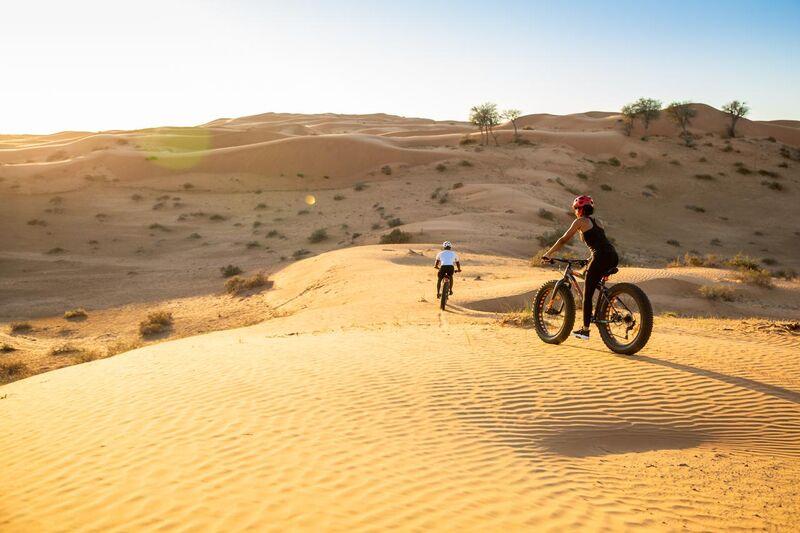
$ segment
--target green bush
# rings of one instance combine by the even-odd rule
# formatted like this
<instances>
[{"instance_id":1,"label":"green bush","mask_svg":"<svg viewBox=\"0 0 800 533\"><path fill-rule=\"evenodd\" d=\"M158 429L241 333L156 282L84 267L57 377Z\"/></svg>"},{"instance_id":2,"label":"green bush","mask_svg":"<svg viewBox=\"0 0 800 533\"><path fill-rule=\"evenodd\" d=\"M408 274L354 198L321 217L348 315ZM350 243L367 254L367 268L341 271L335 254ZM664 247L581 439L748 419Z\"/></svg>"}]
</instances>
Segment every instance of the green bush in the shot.
<instances>
[{"instance_id":1,"label":"green bush","mask_svg":"<svg viewBox=\"0 0 800 533\"><path fill-rule=\"evenodd\" d=\"M411 241L412 237L410 233L403 232L398 228L394 228L390 233L382 235L380 239L380 244L396 244L407 243Z\"/></svg>"}]
</instances>

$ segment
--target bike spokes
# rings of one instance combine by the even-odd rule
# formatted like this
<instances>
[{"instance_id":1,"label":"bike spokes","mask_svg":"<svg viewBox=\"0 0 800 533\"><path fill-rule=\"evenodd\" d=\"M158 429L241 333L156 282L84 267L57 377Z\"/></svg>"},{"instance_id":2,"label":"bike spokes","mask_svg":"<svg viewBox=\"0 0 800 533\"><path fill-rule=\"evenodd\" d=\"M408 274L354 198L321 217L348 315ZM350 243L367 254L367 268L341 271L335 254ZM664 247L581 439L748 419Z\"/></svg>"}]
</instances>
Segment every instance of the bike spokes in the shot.
<instances>
[{"instance_id":1,"label":"bike spokes","mask_svg":"<svg viewBox=\"0 0 800 533\"><path fill-rule=\"evenodd\" d=\"M566 307L566 303L559 291L550 299L552 290L544 297L543 308L541 315L541 321L542 327L547 335L556 335L561 329L565 319L565 315L564 311Z\"/></svg>"},{"instance_id":2,"label":"bike spokes","mask_svg":"<svg viewBox=\"0 0 800 533\"><path fill-rule=\"evenodd\" d=\"M610 299L609 304L606 308L605 316L601 317L605 324L610 335L614 337L615 342L621 345L631 343L637 338L642 322L642 311L639 307L635 299L630 295L622 293L614 296Z\"/></svg>"}]
</instances>

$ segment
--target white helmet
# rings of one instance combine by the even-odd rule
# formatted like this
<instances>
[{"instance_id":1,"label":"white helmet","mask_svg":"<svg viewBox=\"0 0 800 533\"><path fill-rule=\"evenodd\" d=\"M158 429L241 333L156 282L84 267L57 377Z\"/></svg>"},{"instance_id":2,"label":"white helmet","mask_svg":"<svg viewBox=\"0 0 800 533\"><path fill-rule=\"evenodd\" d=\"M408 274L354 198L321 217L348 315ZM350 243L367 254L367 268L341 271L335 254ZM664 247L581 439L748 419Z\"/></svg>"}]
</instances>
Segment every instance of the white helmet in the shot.
<instances>
[{"instance_id":1,"label":"white helmet","mask_svg":"<svg viewBox=\"0 0 800 533\"><path fill-rule=\"evenodd\" d=\"M442 245L443 248L450 248L452 245L450 241L445 241Z\"/></svg>"}]
</instances>

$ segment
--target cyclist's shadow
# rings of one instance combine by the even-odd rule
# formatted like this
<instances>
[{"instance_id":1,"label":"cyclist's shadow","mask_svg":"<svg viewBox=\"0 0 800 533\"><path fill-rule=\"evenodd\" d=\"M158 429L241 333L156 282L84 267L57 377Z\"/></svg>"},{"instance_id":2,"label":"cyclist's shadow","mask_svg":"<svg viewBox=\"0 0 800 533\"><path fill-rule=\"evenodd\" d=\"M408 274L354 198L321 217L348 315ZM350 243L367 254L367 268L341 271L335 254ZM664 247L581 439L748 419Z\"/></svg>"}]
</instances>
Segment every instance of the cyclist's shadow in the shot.
<instances>
[{"instance_id":1,"label":"cyclist's shadow","mask_svg":"<svg viewBox=\"0 0 800 533\"><path fill-rule=\"evenodd\" d=\"M800 392L769 384L743 377L730 375L682 363L661 359L651 356L640 354L629 356L613 354L619 358L632 361L639 361L689 373L743 388L760 393L765 394L795 403L800 405ZM586 349L608 354L605 351L593 348Z\"/></svg>"}]
</instances>

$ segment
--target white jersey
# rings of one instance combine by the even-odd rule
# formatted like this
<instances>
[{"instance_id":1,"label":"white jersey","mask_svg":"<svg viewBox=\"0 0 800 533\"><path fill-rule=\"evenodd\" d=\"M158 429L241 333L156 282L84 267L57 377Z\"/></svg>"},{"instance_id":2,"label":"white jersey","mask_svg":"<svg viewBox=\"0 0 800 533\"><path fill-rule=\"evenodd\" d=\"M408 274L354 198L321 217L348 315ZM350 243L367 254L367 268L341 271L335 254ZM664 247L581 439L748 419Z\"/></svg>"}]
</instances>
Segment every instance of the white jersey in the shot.
<instances>
[{"instance_id":1,"label":"white jersey","mask_svg":"<svg viewBox=\"0 0 800 533\"><path fill-rule=\"evenodd\" d=\"M459 260L458 256L454 251L450 250L442 250L437 254L436 259L440 262L442 266L454 266Z\"/></svg>"}]
</instances>

